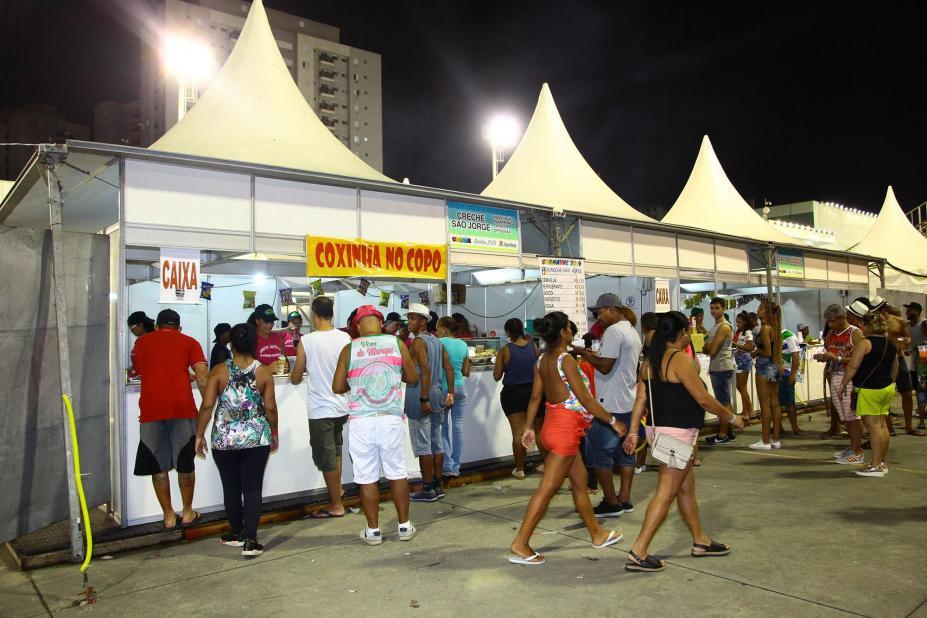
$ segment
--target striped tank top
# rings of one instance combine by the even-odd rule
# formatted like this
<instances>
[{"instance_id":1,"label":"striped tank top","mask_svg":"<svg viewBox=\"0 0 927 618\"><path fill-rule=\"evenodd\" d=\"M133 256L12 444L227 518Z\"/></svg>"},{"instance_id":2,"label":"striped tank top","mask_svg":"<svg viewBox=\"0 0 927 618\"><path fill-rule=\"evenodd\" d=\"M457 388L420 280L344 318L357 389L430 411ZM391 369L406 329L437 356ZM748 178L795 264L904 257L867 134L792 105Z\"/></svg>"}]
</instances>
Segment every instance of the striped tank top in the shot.
<instances>
[{"instance_id":1,"label":"striped tank top","mask_svg":"<svg viewBox=\"0 0 927 618\"><path fill-rule=\"evenodd\" d=\"M349 403L350 415L356 417L381 415L385 414L403 416L403 404L404 394L402 380L402 358L397 337L385 334L362 337L351 341L348 381L350 386Z\"/></svg>"}]
</instances>

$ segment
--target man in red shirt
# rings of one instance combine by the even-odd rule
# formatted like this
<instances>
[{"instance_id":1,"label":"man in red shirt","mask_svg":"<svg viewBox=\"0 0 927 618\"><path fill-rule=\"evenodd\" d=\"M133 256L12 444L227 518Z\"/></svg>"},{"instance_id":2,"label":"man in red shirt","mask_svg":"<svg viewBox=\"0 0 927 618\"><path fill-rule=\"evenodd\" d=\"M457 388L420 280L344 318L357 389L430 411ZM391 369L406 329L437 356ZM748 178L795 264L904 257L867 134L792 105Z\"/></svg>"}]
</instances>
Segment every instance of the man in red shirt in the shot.
<instances>
[{"instance_id":1,"label":"man in red shirt","mask_svg":"<svg viewBox=\"0 0 927 618\"><path fill-rule=\"evenodd\" d=\"M202 349L196 340L181 333L179 314L173 310L165 309L158 314L156 322L157 330L138 340L135 349L135 369L141 378L140 415L140 438L134 470L135 476L151 476L155 492L164 514L163 524L165 529L190 526L200 515L192 509L195 480L194 451L197 410L190 385L189 368L193 370L197 387L202 395L207 382L208 366ZM176 469L183 505L182 517L179 522L172 506L168 472Z\"/></svg>"}]
</instances>

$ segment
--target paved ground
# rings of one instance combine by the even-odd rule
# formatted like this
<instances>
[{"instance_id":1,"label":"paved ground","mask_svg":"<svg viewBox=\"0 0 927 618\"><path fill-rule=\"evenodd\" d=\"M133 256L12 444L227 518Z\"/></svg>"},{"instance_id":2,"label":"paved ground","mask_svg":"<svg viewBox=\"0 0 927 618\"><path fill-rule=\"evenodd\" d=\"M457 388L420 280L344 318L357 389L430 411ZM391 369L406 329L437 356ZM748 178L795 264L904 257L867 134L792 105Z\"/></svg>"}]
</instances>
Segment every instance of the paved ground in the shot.
<instances>
[{"instance_id":1,"label":"paved ground","mask_svg":"<svg viewBox=\"0 0 927 618\"><path fill-rule=\"evenodd\" d=\"M347 613L376 616L417 615L519 616L526 615L691 615L812 616L843 615L927 617L927 438L897 437L889 454L890 472L884 480L855 477L847 467L830 464L830 456L840 442L818 440L820 417L809 423L807 415L801 419L811 431L800 437L785 436L781 452L757 453L744 448L757 437L758 427L749 428L736 445L702 449L703 466L696 473L702 519L715 539L732 544L735 552L726 558L698 559L688 556L690 541L676 512L672 513L654 542L653 553L668 557L669 569L655 576L623 572L624 555L638 530L657 475L653 472L638 475L632 497L639 509L611 523L626 535L615 549L594 550L574 515L568 493L557 496L533 544L549 556L546 566L517 568L506 563L507 550L538 477L472 485L451 491L444 502L412 506L419 535L410 543L398 543L393 532L380 547L367 547L355 538L364 521L359 514L332 521L300 521L268 526L260 532L268 552L248 562L213 538L94 560L90 583L98 589L99 602L91 608L73 607L83 587L75 565L61 566L22 574L6 566L0 572L0 616L88 612L98 615L137 615L160 610L189 615L293 615ZM396 521L391 505L383 505L384 530L394 532Z\"/></svg>"}]
</instances>

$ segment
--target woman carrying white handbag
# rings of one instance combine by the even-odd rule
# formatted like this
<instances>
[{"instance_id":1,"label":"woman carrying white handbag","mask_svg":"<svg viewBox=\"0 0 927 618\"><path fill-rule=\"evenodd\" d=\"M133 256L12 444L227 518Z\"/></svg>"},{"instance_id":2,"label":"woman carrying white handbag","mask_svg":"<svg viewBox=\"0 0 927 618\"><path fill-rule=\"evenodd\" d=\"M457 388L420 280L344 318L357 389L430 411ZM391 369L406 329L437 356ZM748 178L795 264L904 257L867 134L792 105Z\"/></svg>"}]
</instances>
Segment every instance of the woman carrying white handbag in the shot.
<instances>
[{"instance_id":1,"label":"woman carrying white handbag","mask_svg":"<svg viewBox=\"0 0 927 618\"><path fill-rule=\"evenodd\" d=\"M743 421L710 395L700 378L698 368L683 351L690 343L689 320L681 312L673 311L659 315L655 334L639 374L636 401L632 412L631 427L637 427L649 406L650 420L647 431L653 457L661 462L658 483L654 496L648 505L641 530L629 553L625 567L627 571L646 572L662 571L665 567L664 562L648 554L649 545L665 518L674 499L693 537L692 556L699 557L728 555L732 548L714 541L702 529L696 500L692 452L704 420L704 410L730 421L735 430L743 427ZM624 447L629 454L637 448L638 436L632 432L624 442Z\"/></svg>"}]
</instances>

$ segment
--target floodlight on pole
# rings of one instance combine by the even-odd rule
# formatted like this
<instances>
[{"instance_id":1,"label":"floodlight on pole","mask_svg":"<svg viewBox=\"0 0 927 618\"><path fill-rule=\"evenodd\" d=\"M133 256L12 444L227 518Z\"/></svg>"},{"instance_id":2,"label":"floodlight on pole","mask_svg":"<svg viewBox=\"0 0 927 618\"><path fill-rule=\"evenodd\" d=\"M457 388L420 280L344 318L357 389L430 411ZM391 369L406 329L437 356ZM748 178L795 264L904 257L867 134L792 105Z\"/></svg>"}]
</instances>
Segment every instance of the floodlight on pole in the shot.
<instances>
[{"instance_id":1,"label":"floodlight on pole","mask_svg":"<svg viewBox=\"0 0 927 618\"><path fill-rule=\"evenodd\" d=\"M199 89L199 84L211 76L215 68L213 55L208 45L198 40L182 36L169 36L165 39L162 52L163 60L166 71L177 79L178 85L178 122L183 119L188 108L198 99Z\"/></svg>"},{"instance_id":2,"label":"floodlight on pole","mask_svg":"<svg viewBox=\"0 0 927 618\"><path fill-rule=\"evenodd\" d=\"M505 150L514 146L519 139L521 131L520 124L514 116L507 114L497 114L490 119L489 123L483 128L483 138L490 143L492 158L492 178L496 177L499 170L499 164L503 162Z\"/></svg>"}]
</instances>

